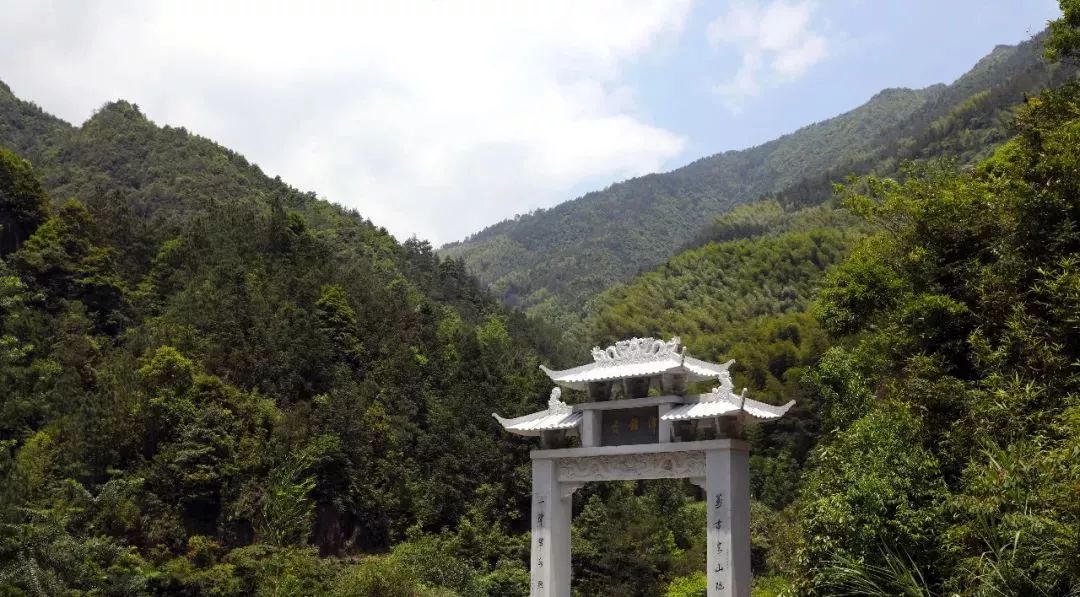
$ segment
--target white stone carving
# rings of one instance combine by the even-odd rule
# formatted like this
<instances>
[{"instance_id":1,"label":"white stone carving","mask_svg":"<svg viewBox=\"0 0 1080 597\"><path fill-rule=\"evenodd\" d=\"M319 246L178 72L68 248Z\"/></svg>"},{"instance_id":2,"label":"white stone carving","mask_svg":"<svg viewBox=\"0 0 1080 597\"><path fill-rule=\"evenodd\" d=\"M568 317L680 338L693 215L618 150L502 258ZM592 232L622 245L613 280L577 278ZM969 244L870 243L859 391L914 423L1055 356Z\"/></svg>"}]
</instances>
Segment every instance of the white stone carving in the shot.
<instances>
[{"instance_id":1,"label":"white stone carving","mask_svg":"<svg viewBox=\"0 0 1080 597\"><path fill-rule=\"evenodd\" d=\"M719 375L720 386L714 387L710 393L699 395L698 402L675 407L661 416L661 421L670 421L714 418L719 417L749 415L754 420L767 421L782 417L796 402L792 400L783 405L772 405L747 398L747 387L739 395L733 392L734 387L729 374L726 371Z\"/></svg>"},{"instance_id":2,"label":"white stone carving","mask_svg":"<svg viewBox=\"0 0 1080 597\"><path fill-rule=\"evenodd\" d=\"M747 388L744 388L741 394L734 394L734 385L728 372L724 370L718 377L720 385L712 388L711 392L705 394L701 394L699 398L701 402L707 402L728 401L740 405L746 401Z\"/></svg>"},{"instance_id":3,"label":"white stone carving","mask_svg":"<svg viewBox=\"0 0 1080 597\"><path fill-rule=\"evenodd\" d=\"M717 376L720 383L720 387L713 388L713 393L726 393L724 394L732 393L734 389L734 385L729 372L727 371L723 371Z\"/></svg>"},{"instance_id":4,"label":"white stone carving","mask_svg":"<svg viewBox=\"0 0 1080 597\"><path fill-rule=\"evenodd\" d=\"M553 415L556 414L570 414L573 410L571 406L561 401L561 389L558 387L554 387L551 392L548 403L548 413Z\"/></svg>"},{"instance_id":5,"label":"white stone carving","mask_svg":"<svg viewBox=\"0 0 1080 597\"><path fill-rule=\"evenodd\" d=\"M687 451L683 452L626 454L559 459L557 477L560 482L578 482L628 480L669 478L696 478L705 476L705 454L701 451Z\"/></svg>"},{"instance_id":6,"label":"white stone carving","mask_svg":"<svg viewBox=\"0 0 1080 597\"><path fill-rule=\"evenodd\" d=\"M613 345L606 348L594 347L591 352L595 362L605 364L609 364L648 361L679 355L681 341L677 336L668 341L651 338L633 338L629 340L622 340Z\"/></svg>"},{"instance_id":7,"label":"white stone carving","mask_svg":"<svg viewBox=\"0 0 1080 597\"><path fill-rule=\"evenodd\" d=\"M515 434L525 436L537 436L544 431L564 430L576 428L584 417L582 412L575 413L572 406L560 401L561 389L557 387L551 391L547 409L511 419L502 418L496 413L491 413L505 430Z\"/></svg>"},{"instance_id":8,"label":"white stone carving","mask_svg":"<svg viewBox=\"0 0 1080 597\"><path fill-rule=\"evenodd\" d=\"M604 349L597 347L592 348L593 362L556 372L540 364L541 369L556 383L563 387L581 391L587 390L589 383L624 379L645 378L666 374L685 378L688 384L713 378L730 367L734 360L722 364L711 363L687 356L679 338L675 337L668 341L651 338L635 338L620 341Z\"/></svg>"}]
</instances>

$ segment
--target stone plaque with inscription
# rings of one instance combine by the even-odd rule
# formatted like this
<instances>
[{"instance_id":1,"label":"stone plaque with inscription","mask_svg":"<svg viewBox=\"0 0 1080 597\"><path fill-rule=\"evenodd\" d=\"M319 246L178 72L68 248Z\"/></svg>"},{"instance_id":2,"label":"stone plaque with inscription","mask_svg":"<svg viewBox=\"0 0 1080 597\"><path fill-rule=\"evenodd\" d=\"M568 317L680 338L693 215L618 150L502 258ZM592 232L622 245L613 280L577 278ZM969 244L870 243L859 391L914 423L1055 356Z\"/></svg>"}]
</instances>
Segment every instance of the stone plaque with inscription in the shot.
<instances>
[{"instance_id":1,"label":"stone plaque with inscription","mask_svg":"<svg viewBox=\"0 0 1080 597\"><path fill-rule=\"evenodd\" d=\"M658 436L659 412L656 406L648 407L617 410L607 410L602 412L601 446L610 446L654 443L658 443Z\"/></svg>"}]
</instances>

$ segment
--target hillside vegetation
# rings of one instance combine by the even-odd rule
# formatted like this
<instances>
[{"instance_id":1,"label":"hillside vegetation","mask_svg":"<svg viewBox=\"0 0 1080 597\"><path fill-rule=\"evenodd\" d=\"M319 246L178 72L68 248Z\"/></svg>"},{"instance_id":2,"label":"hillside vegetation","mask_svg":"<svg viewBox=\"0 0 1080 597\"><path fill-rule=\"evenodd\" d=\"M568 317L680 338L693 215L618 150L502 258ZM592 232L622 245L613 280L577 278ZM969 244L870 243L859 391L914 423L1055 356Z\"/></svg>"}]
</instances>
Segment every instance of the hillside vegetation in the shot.
<instances>
[{"instance_id":1,"label":"hillside vegetation","mask_svg":"<svg viewBox=\"0 0 1080 597\"><path fill-rule=\"evenodd\" d=\"M157 127L129 102L109 103L81 127L72 127L19 100L0 88L0 144L32 157L34 165L8 149L0 149L0 472L0 592L7 594L365 594L371 582L411 591L447 585L464 594L514 594L524 578L520 512L527 506L526 446L500 434L490 412L521 412L543 403L547 389L537 368L544 329L497 305L455 261L439 260L424 242L401 243L361 217L269 178L240 156L182 129ZM449 549L436 537L470 517L501 539L458 564L453 579L434 567L431 550ZM388 552L396 554L354 566L320 556Z\"/></svg>"},{"instance_id":2,"label":"hillside vegetation","mask_svg":"<svg viewBox=\"0 0 1080 597\"><path fill-rule=\"evenodd\" d=\"M51 117L0 86L0 595L338 595L503 597L529 595L529 444L502 432L490 412L513 416L542 408L550 389L537 364L568 365L583 347L563 342L572 335L505 307L467 273L465 262L439 256L423 241L398 242L372 222L265 175L242 157L183 129L156 126L131 102L110 103L78 128ZM827 155L753 203L745 197L635 278L594 297L588 320L574 331L600 343L629 334L680 334L698 357L738 360L734 381L765 402L798 401L783 420L751 431L752 557L756 595L1076 595L1080 590L1080 127L1080 81L1023 98L1023 91L1068 78L1071 67L1042 66L1029 45L998 49L959 82L918 92L890 92L874 100L894 115L891 132ZM582 595L700 596L705 591L705 504L696 485L666 481L592 484L574 493L573 588ZM727 166L750 155L785 163L819 147L798 142L889 117L862 112L762 148L714 158ZM1064 18L1053 24L1049 48L1057 58L1080 58L1080 2L1063 0ZM833 198L831 180L842 171L872 172L847 182ZM659 188L676 180L685 174L648 177ZM559 284L542 300L563 301Z\"/></svg>"},{"instance_id":3,"label":"hillside vegetation","mask_svg":"<svg viewBox=\"0 0 1080 597\"><path fill-rule=\"evenodd\" d=\"M826 278L814 312L835 341L809 377L823 398L823 446L813 454L797 508L803 540L798 555L806 592L825 594L879 587L881 594L951 594L1068 595L1080 590L1080 493L1080 374L1080 260L1080 152L1080 114L1077 110L1080 85L1073 83L1031 101L1017 116L1018 135L969 172L942 165L919 168L896 180L871 178L845 192L845 203L878 229Z\"/></svg>"},{"instance_id":4,"label":"hillside vegetation","mask_svg":"<svg viewBox=\"0 0 1080 597\"><path fill-rule=\"evenodd\" d=\"M157 126L128 101L107 104L80 128L65 123L18 99L5 87L0 97L1 144L0 185L0 519L0 591L5 594L514 596L528 594L528 443L504 434L489 413L519 415L542 407L550 389L536 365L567 366L578 347L559 343L561 333L500 305L467 274L461 261L438 258L424 241L399 242L360 216L269 178L241 156L183 129ZM705 548L697 489L690 484L659 483L594 485L577 492L574 585L587 594L660 594L669 583L703 568ZM790 478L785 469L770 477L780 504Z\"/></svg>"},{"instance_id":5,"label":"hillside vegetation","mask_svg":"<svg viewBox=\"0 0 1080 597\"><path fill-rule=\"evenodd\" d=\"M1080 448L1080 344L1080 286L1074 269L1080 256L1080 180L1076 180L1080 84L1069 82L1018 105L1006 127L1016 135L997 147L979 149L985 160L928 159L900 167L891 177L871 176L850 180L835 201L804 200L794 188L721 215L684 251L657 268L601 294L588 321L589 335L599 340L631 334L680 334L698 355L736 359L735 379L755 396L778 404L794 399L799 406L775 427L754 433L751 466L756 525L765 535L757 569L759 587L815 595L1071 595L1080 589L1078 452ZM934 150L964 145L977 128L935 125L923 149L900 155L935 159ZM672 585L702 591L705 580L688 576ZM1080 8L1066 5L1073 33L1080 24ZM981 93L956 113L974 115L971 105L989 100Z\"/></svg>"}]
</instances>

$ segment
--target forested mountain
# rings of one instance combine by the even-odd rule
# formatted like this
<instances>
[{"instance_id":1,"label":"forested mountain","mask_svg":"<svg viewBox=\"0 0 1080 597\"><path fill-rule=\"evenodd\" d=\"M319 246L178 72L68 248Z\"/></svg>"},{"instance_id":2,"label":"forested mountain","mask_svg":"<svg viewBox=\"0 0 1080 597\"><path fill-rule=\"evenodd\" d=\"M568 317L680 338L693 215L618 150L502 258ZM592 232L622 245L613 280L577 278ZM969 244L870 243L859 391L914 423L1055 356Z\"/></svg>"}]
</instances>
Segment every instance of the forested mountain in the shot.
<instances>
[{"instance_id":1,"label":"forested mountain","mask_svg":"<svg viewBox=\"0 0 1080 597\"><path fill-rule=\"evenodd\" d=\"M528 443L503 434L489 413L522 414L542 406L550 389L537 364L570 364L573 336L504 306L467 273L464 262L440 257L423 241L399 242L359 215L268 177L241 156L183 129L156 126L131 102L108 103L82 126L72 126L23 101L0 83L0 595L338 595L502 597L528 594ZM646 177L486 232L473 248L538 244L533 277L514 287L535 308L596 298L577 334L597 344L628 335L681 335L697 357L737 359L734 381L762 401L799 401L783 420L751 431L752 553L756 595L1076 595L1080 590L1080 121L1080 82L1034 93L1072 77L1074 67L1045 65L1031 43L997 49L955 84L918 91L886 91L860 109L755 149L707 158L671 174ZM661 482L589 484L574 495L573 589L582 595L695 597L704 593L705 509L695 485ZM1080 57L1080 2L1065 0L1049 46L1058 58ZM655 267L596 296L599 284L633 275L604 270L626 247L649 245ZM613 236L576 237L574 230L613 230L651 208L661 209L618 244ZM673 227L688 204L708 226ZM833 194L832 182L852 171L858 176Z\"/></svg>"},{"instance_id":2,"label":"forested mountain","mask_svg":"<svg viewBox=\"0 0 1080 597\"><path fill-rule=\"evenodd\" d=\"M107 105L80 127L71 126L16 98L5 85L0 91L0 590L5 594L369 594L380 582L411 595L423 584L465 594L512 594L527 583L519 534L528 497L526 445L502 436L489 413L529 410L547 395L538 372L544 329L499 305L468 276L460 262L440 259L420 240L401 244L362 217L267 177L242 157L182 129L157 126L126 101ZM471 519L486 535L472 538L473 556L443 557L459 545L455 530ZM394 547L395 555L352 566L323 556L385 552Z\"/></svg>"},{"instance_id":3,"label":"forested mountain","mask_svg":"<svg viewBox=\"0 0 1080 597\"><path fill-rule=\"evenodd\" d=\"M735 206L775 193L786 193L794 202L817 203L829 198L832 183L852 173L893 172L902 159L951 155L967 163L984 156L992 145L1007 138L1008 110L1039 89L1060 83L1076 71L1073 66L1049 65L1041 57L1040 38L1015 46L999 46L956 82L920 90L894 89L883 91L861 107L754 148L707 157L672 172L633 179L548 209L499 223L440 251L445 255L464 258L468 268L506 302L550 315L580 311L597 292L662 262L697 237L702 223Z\"/></svg>"},{"instance_id":4,"label":"forested mountain","mask_svg":"<svg viewBox=\"0 0 1080 597\"><path fill-rule=\"evenodd\" d=\"M527 443L502 435L489 412L528 413L547 396L537 363L566 361L550 329L502 306L480 289L458 261L440 259L420 240L401 244L363 218L267 177L237 154L184 130L157 126L126 101L108 104L81 127L73 127L16 98L5 86L0 97L0 143L32 158L33 163L4 148L0 158L0 481L0 589L10 594L522 595L527 593ZM673 578L689 576L704 565L704 538L696 489L684 483L602 484L579 491L575 529L575 586L587 594L658 593ZM805 441L811 431L795 428L761 441L778 445L756 462L756 482L772 507L786 505L793 480L784 447Z\"/></svg>"}]
</instances>

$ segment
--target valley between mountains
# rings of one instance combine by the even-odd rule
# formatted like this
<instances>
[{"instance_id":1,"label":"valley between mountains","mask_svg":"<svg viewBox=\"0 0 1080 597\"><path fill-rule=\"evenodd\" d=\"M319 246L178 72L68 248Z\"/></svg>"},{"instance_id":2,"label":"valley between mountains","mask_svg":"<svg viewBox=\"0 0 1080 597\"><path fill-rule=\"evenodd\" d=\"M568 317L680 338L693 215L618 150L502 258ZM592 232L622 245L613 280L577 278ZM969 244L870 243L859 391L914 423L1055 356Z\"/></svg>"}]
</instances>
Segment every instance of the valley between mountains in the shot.
<instances>
[{"instance_id":1,"label":"valley between mountains","mask_svg":"<svg viewBox=\"0 0 1080 597\"><path fill-rule=\"evenodd\" d=\"M530 594L530 444L505 434L490 413L517 416L545 408L552 385L538 367L564 368L587 358L589 348L633 336L680 337L691 355L714 362L734 358L733 383L761 403L795 405L780 422L749 431L753 595L1076 595L1080 590L1080 111L1080 2L1061 0L1063 16L1027 43L996 47L958 80L922 89L886 89L851 111L753 148L706 157L671 172L644 176L497 224L438 249L422 239L399 240L363 214L293 187L232 150L183 127L158 126L131 98L107 103L79 126L52 116L0 82L0 595L336 595L505 597ZM666 480L589 484L573 496L573 586L576 595L704 596L707 510L696 485Z\"/></svg>"}]
</instances>

